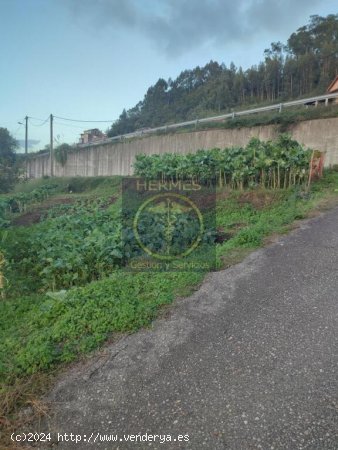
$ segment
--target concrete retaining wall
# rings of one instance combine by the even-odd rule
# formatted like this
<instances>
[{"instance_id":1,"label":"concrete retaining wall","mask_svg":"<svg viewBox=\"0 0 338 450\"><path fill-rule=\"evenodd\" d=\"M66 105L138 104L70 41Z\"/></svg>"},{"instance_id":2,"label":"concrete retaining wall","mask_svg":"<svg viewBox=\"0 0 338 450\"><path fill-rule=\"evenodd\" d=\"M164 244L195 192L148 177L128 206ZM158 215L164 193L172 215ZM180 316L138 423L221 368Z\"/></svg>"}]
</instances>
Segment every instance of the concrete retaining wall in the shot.
<instances>
[{"instance_id":1,"label":"concrete retaining wall","mask_svg":"<svg viewBox=\"0 0 338 450\"><path fill-rule=\"evenodd\" d=\"M114 143L98 144L78 149L70 154L64 167L54 161L54 176L82 176L129 175L133 173L132 165L137 153L158 154L167 152L188 153L194 152L200 149L210 149L216 147L223 148L233 146L245 146L253 136L263 140L270 140L276 138L279 133L276 126L269 125L251 128L229 129L214 129L185 133L180 133L145 137L124 142ZM290 127L289 131L293 138L305 146L326 152L325 163L327 167L338 163L338 118L329 118L301 122ZM37 178L50 174L49 155L39 155L31 158L28 165L28 173L30 177Z\"/></svg>"}]
</instances>

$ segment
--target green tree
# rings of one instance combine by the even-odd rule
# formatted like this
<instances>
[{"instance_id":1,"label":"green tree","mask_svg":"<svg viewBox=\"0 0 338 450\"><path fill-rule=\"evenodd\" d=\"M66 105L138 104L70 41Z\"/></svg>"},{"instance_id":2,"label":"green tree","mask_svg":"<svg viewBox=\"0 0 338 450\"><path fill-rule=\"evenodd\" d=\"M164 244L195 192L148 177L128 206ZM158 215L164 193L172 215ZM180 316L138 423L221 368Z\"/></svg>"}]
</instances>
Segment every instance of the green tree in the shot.
<instances>
[{"instance_id":1,"label":"green tree","mask_svg":"<svg viewBox=\"0 0 338 450\"><path fill-rule=\"evenodd\" d=\"M170 79L167 81L161 78L148 89L143 99L133 108L123 111L120 117L112 126L108 132L109 137L128 133L144 127L152 127L229 112L232 108L244 107L261 102L280 102L300 96L309 96L324 93L329 83L337 73L338 61L338 14L332 14L325 17L311 16L308 24L291 34L286 45L280 42L273 42L264 53L264 60L245 71L231 63L229 68L212 60L203 67L198 66L193 69L182 71L175 80Z\"/></svg>"},{"instance_id":2,"label":"green tree","mask_svg":"<svg viewBox=\"0 0 338 450\"><path fill-rule=\"evenodd\" d=\"M16 163L16 151L18 144L16 140L14 139L6 128L0 128L0 192L5 193L11 190L16 180L18 171Z\"/></svg>"}]
</instances>

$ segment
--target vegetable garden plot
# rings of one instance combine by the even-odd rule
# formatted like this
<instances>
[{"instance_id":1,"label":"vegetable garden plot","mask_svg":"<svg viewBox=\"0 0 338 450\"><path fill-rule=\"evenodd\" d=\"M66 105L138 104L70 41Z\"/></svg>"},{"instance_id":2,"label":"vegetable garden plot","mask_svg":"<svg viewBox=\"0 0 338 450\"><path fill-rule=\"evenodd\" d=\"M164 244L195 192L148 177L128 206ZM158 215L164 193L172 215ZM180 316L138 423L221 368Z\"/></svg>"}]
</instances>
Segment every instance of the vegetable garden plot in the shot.
<instances>
[{"instance_id":1,"label":"vegetable garden plot","mask_svg":"<svg viewBox=\"0 0 338 450\"><path fill-rule=\"evenodd\" d=\"M182 155L178 154L148 155L137 155L134 166L135 175L149 179L156 179L177 181L182 180L189 180L207 185L217 185L221 187L225 186L234 189L242 190L247 187L260 186L271 189L282 189L306 183L309 177L309 166L311 158L311 151L303 148L298 142L293 140L287 135L280 135L276 141L263 142L254 137L245 148L237 147L222 149L217 148L210 150L200 150L193 154Z\"/></svg>"}]
</instances>

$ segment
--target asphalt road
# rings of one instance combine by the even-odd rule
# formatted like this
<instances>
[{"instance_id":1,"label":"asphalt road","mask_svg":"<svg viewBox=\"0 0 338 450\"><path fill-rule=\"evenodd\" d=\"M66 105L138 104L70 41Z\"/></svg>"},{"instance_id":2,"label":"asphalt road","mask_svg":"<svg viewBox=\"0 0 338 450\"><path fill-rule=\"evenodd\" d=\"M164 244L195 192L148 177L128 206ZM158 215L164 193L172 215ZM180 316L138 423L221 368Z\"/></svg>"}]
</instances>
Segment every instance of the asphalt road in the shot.
<instances>
[{"instance_id":1,"label":"asphalt road","mask_svg":"<svg viewBox=\"0 0 338 450\"><path fill-rule=\"evenodd\" d=\"M189 298L177 301L168 318L157 320L151 329L126 337L106 348L103 354L84 365L77 366L59 382L49 397L54 411L49 426L52 433L71 433L81 435L82 442L58 442L59 449L166 449L170 448L203 449L338 449L338 208L306 223L301 228L266 248L255 252L242 263L224 271L210 274L201 288ZM153 442L122 442L125 434L144 436L146 434L171 436L172 440L180 435L190 441L161 443L160 438ZM98 443L101 439L97 433L118 435L118 443Z\"/></svg>"}]
</instances>

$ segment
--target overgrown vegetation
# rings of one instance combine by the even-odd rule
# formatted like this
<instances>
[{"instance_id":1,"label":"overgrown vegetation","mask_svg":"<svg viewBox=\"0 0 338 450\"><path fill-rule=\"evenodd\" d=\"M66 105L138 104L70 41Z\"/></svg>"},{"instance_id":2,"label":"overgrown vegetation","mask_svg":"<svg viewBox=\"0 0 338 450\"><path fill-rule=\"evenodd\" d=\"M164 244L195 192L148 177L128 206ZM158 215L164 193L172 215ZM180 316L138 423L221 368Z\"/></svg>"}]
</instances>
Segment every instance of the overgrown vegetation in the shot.
<instances>
[{"instance_id":1,"label":"overgrown vegetation","mask_svg":"<svg viewBox=\"0 0 338 450\"><path fill-rule=\"evenodd\" d=\"M57 362L71 360L79 353L94 348L106 338L109 332L135 329L149 322L160 304L171 302L177 290L200 280L203 274L186 272L156 273L127 273L116 267L114 261L108 260L104 279L91 282L82 287L70 288L74 282L72 278L76 270L85 271L74 259L83 258L81 242L72 243L64 230L60 227L61 236L57 233L55 237L56 247L53 251L60 254L50 255L51 262L56 261L56 269L45 259L28 262L25 284L29 287L24 293L22 284L18 293L13 285L14 294L0 303L1 315L2 344L0 373L9 377L14 373L23 375L54 366ZM283 230L284 226L296 219L302 218L317 196L310 200L305 200L298 190L276 191L260 189L242 192L227 192L226 198L220 191L217 209L217 225L229 238L217 246L218 257L226 257L228 252L232 249L257 247L269 233ZM31 245L15 247L13 241L5 244L9 256L15 265L29 256ZM16 229L12 239L22 245L30 233L36 233L36 226ZM54 242L46 227L44 237L38 234L44 252ZM60 219L65 223L71 219L68 213L64 215L58 211L53 232L57 232ZM87 268L88 274L84 274L84 283L92 267L92 279L97 278L95 263L90 260ZM44 285L44 276L49 280L55 278L59 291L52 292L52 286ZM329 189L336 185L338 178L336 173L329 182ZM99 239L98 246L92 249L99 252L104 250ZM107 240L108 256L110 246L108 229ZM17 280L20 286L22 276L20 270ZM92 205L94 217L98 212ZM88 217L89 212L83 212L83 217ZM61 264L60 257L63 250L63 259ZM74 220L80 219L75 213ZM34 279L29 282L28 275ZM89 246L94 245L92 239ZM82 235L80 230L79 241Z\"/></svg>"},{"instance_id":2,"label":"overgrown vegetation","mask_svg":"<svg viewBox=\"0 0 338 450\"><path fill-rule=\"evenodd\" d=\"M287 131L296 124L303 121L309 120L329 118L338 116L338 109L337 105L328 105L330 106L319 105L318 107L310 106L306 109L304 106L290 109L280 112L260 113L244 116L235 117L222 122L211 122L198 125L192 129L197 131L206 129L215 128L233 129L240 128L249 128L258 126L275 125L277 130L282 133ZM183 131L187 131L190 129L188 128Z\"/></svg>"},{"instance_id":3,"label":"overgrown vegetation","mask_svg":"<svg viewBox=\"0 0 338 450\"><path fill-rule=\"evenodd\" d=\"M73 151L73 147L71 145L64 143L57 146L54 151L54 157L56 161L57 162L63 166L66 164L68 156L69 153Z\"/></svg>"}]
</instances>

